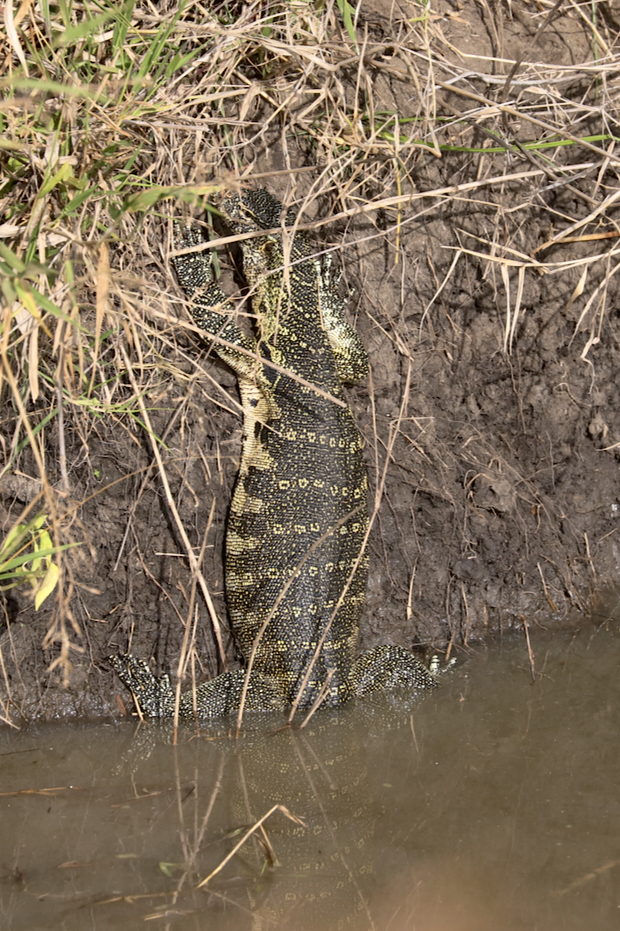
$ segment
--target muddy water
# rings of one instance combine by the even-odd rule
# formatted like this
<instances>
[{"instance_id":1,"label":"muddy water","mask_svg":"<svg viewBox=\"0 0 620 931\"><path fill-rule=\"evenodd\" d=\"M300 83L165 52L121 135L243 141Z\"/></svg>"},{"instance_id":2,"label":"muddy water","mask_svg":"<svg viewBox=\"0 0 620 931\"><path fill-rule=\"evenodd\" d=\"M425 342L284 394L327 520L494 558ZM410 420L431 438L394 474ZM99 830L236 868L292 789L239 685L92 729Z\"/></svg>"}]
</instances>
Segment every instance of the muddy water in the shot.
<instances>
[{"instance_id":1,"label":"muddy water","mask_svg":"<svg viewBox=\"0 0 620 931\"><path fill-rule=\"evenodd\" d=\"M408 707L382 702L316 716L307 733L274 732L274 721L255 724L262 731L235 743L208 732L185 733L176 747L165 730L122 725L52 726L0 732L0 928L4 931L47 929L113 931L146 927L219 931L279 927L308 931L346 928L383 931L517 931L521 929L618 929L620 921L620 631L614 622L577 635L532 634L537 676L532 684L523 637L505 640L463 659L438 691ZM205 886L197 888L244 836L245 830L279 803L264 824L267 833L247 842Z\"/></svg>"}]
</instances>

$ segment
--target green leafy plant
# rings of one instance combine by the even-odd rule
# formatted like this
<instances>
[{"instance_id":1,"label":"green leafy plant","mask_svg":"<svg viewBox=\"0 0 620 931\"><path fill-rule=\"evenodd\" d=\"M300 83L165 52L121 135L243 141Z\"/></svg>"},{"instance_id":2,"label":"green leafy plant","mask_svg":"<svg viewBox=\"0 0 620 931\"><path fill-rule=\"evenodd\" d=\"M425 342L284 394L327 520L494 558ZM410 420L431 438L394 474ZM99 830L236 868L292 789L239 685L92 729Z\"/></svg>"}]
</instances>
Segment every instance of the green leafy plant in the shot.
<instances>
[{"instance_id":1,"label":"green leafy plant","mask_svg":"<svg viewBox=\"0 0 620 931\"><path fill-rule=\"evenodd\" d=\"M26 524L17 524L7 535L0 548L0 590L8 590L28 582L33 588L35 609L38 610L58 584L59 570L54 558L59 552L77 544L70 544L55 546L45 525L48 515L40 513Z\"/></svg>"}]
</instances>

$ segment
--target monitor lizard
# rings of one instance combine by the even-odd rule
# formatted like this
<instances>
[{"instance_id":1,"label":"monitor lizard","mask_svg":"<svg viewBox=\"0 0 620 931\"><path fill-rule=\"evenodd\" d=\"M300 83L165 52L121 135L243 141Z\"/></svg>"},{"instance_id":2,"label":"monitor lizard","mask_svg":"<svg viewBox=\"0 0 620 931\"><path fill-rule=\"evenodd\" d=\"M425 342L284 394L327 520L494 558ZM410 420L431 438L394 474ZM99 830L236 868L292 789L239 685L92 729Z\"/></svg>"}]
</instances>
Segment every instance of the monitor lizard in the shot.
<instances>
[{"instance_id":1,"label":"monitor lizard","mask_svg":"<svg viewBox=\"0 0 620 931\"><path fill-rule=\"evenodd\" d=\"M342 272L334 268L330 256L316 257L306 234L296 229L297 217L266 190L245 190L221 196L217 208L233 234L259 234L242 240L243 272L250 292L254 331L248 336L237 323L234 310L213 276L209 251L179 253L172 261L180 284L190 302L191 316L238 378L244 420L241 462L227 522L225 573L227 606L234 634L246 664L251 664L245 710L281 710L293 703L307 709L320 700L330 707L371 691L401 687L420 690L435 686L438 666L428 668L400 645L380 645L356 658L356 648L367 583L368 482L361 436L342 386L360 381L368 372L368 358L360 338L343 313L346 300L339 292ZM128 654L110 658L120 678L129 687L143 715L166 718L174 714L175 698L167 675L157 679L144 661ZM227 671L180 698L180 716L206 718L237 711L246 675L245 670ZM206 242L198 229L176 224L175 250L190 250Z\"/></svg>"}]
</instances>

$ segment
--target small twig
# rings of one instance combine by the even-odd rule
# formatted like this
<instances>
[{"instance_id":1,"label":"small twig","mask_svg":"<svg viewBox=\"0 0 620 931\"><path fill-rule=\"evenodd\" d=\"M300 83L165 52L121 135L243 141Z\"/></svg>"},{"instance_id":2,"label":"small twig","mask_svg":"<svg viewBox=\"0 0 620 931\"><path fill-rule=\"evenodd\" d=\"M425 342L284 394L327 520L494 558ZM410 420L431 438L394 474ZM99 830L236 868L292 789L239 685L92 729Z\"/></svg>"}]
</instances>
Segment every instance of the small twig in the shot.
<instances>
[{"instance_id":1,"label":"small twig","mask_svg":"<svg viewBox=\"0 0 620 931\"><path fill-rule=\"evenodd\" d=\"M192 644L191 649L194 649L198 616L198 611L194 610L196 583L195 575L192 581L192 588L190 596L190 601L182 645L180 650L177 671L177 685L175 699L173 737L173 744L177 743L181 688L182 681L184 677L187 663L188 649L191 636ZM198 566L202 566L207 539L211 528L216 505L216 499L214 496L206 527L203 536L203 541L197 562ZM195 682L194 680L193 699L194 713L197 717Z\"/></svg>"},{"instance_id":2,"label":"small twig","mask_svg":"<svg viewBox=\"0 0 620 931\"><path fill-rule=\"evenodd\" d=\"M541 579L545 596L548 603L554 613L557 612L557 606L554 601L550 594L545 581L540 562L538 562L537 566Z\"/></svg>"},{"instance_id":3,"label":"small twig","mask_svg":"<svg viewBox=\"0 0 620 931\"><path fill-rule=\"evenodd\" d=\"M551 894L555 896L562 896L578 888L588 882L607 872L620 864L620 858L610 861L575 880L566 887L560 890L553 891Z\"/></svg>"},{"instance_id":4,"label":"small twig","mask_svg":"<svg viewBox=\"0 0 620 931\"><path fill-rule=\"evenodd\" d=\"M308 713L300 725L300 730L304 729L314 714L318 709L324 700L328 692L330 684L335 671L333 668L328 670L326 678L317 697L311 707Z\"/></svg>"},{"instance_id":5,"label":"small twig","mask_svg":"<svg viewBox=\"0 0 620 931\"><path fill-rule=\"evenodd\" d=\"M197 890L206 885L216 874L220 872L223 868L242 846L246 841L274 812L278 810L282 811L284 815L295 823L306 828L305 822L288 811L284 805L276 804L255 823L246 833L233 849L209 875L196 886Z\"/></svg>"},{"instance_id":6,"label":"small twig","mask_svg":"<svg viewBox=\"0 0 620 931\"><path fill-rule=\"evenodd\" d=\"M154 468L156 463L152 461L145 469L145 473L141 485L129 510L124 533L120 544L112 571L116 572L118 568L127 539L135 512L149 481L151 472ZM183 404L179 404L175 412L166 427L161 439L165 442L166 438L171 430L183 408Z\"/></svg>"},{"instance_id":7,"label":"small twig","mask_svg":"<svg viewBox=\"0 0 620 931\"><path fill-rule=\"evenodd\" d=\"M58 351L58 362L55 379L55 388L57 403L58 447L58 458L61 475L61 482L62 490L68 495L70 488L67 465L64 416L63 393L64 369L64 343L65 323L61 320L59 328L59 337L60 343Z\"/></svg>"},{"instance_id":8,"label":"small twig","mask_svg":"<svg viewBox=\"0 0 620 931\"><path fill-rule=\"evenodd\" d=\"M589 541L587 532L584 532L584 539L587 557L594 579L596 579L597 575L595 567L592 558L590 550Z\"/></svg>"},{"instance_id":9,"label":"small twig","mask_svg":"<svg viewBox=\"0 0 620 931\"><path fill-rule=\"evenodd\" d=\"M221 632L221 626L205 580L177 509L169 484L162 459L148 413L145 406L142 394L138 388L131 364L124 347L121 344L120 349L126 368L127 373L131 383L146 426L153 453L157 462L167 502L184 545L191 570L197 579L210 615L224 670L228 667Z\"/></svg>"},{"instance_id":10,"label":"small twig","mask_svg":"<svg viewBox=\"0 0 620 931\"><path fill-rule=\"evenodd\" d=\"M520 615L525 635L528 653L529 664L533 683L536 683L535 662L535 658L531 646L528 625L524 615Z\"/></svg>"},{"instance_id":11,"label":"small twig","mask_svg":"<svg viewBox=\"0 0 620 931\"><path fill-rule=\"evenodd\" d=\"M464 635L463 636L463 647L467 646L470 629L471 621L465 585L462 581L461 584L461 592L465 610L465 615L466 619Z\"/></svg>"}]
</instances>

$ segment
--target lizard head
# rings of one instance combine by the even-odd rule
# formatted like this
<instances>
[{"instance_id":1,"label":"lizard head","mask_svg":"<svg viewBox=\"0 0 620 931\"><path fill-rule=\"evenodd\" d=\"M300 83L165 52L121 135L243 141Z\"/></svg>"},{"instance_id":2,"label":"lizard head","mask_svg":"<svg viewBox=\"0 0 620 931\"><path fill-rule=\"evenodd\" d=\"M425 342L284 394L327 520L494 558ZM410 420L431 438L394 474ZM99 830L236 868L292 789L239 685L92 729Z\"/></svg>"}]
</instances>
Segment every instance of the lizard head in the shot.
<instances>
[{"instance_id":1,"label":"lizard head","mask_svg":"<svg viewBox=\"0 0 620 931\"><path fill-rule=\"evenodd\" d=\"M246 190L224 195L219 199L218 208L232 231L236 233L244 233L262 230L277 229L282 226L282 216L283 206L274 196L264 189ZM286 212L285 226L291 226L295 223L296 212L290 209Z\"/></svg>"},{"instance_id":2,"label":"lizard head","mask_svg":"<svg viewBox=\"0 0 620 931\"><path fill-rule=\"evenodd\" d=\"M269 340L286 317L290 306L289 295L290 278L287 268L293 269L290 275L308 277L308 281L302 287L313 292L316 288L313 266L308 265L302 273L297 263L310 252L305 233L294 233L283 242L282 224L289 229L296 225L296 213L292 208L285 211L283 205L270 193L263 189L241 191L222 195L216 201L216 205L228 227L236 234L259 233L264 230L265 234L242 240L240 244L243 254L243 273L253 294L252 305L255 314L257 329L261 339Z\"/></svg>"}]
</instances>

